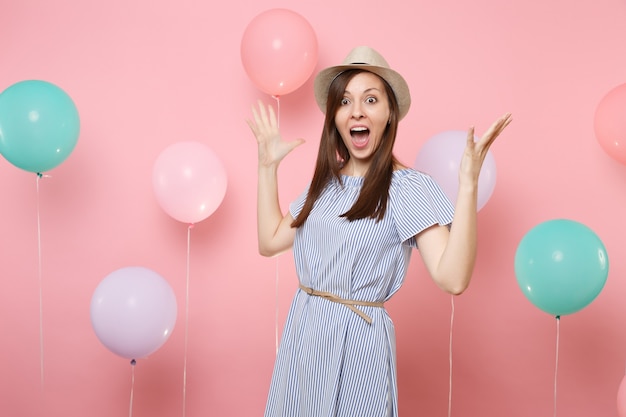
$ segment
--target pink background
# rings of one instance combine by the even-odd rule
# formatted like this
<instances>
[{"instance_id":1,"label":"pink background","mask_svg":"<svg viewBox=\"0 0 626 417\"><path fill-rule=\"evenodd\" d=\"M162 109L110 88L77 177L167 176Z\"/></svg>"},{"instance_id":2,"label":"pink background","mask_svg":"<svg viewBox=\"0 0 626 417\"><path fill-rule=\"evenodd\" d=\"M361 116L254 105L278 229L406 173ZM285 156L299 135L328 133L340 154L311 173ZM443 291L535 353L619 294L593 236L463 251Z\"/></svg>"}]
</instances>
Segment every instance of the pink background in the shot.
<instances>
[{"instance_id":1,"label":"pink background","mask_svg":"<svg viewBox=\"0 0 626 417\"><path fill-rule=\"evenodd\" d=\"M275 354L276 310L281 328L296 282L290 253L273 260L257 255L255 228L256 145L245 121L257 99L274 102L251 83L241 65L240 40L247 25L259 12L281 6L302 14L314 28L319 42L318 69L340 62L353 45L368 44L381 51L412 87L413 107L401 126L396 155L410 166L423 142L439 131L475 127L480 134L501 113L512 111L515 120L492 150L498 166L496 189L479 216L479 256L471 289L454 300L452 415L475 417L552 415L555 367L558 371L556 402L559 416L617 416L616 393L624 374L626 350L625 259L623 249L626 169L601 150L593 133L593 115L598 102L612 88L626 81L626 4L623 0L571 1L392 1L364 0L357 3L326 0L311 2L236 0L220 3L196 0L164 1L3 0L0 15L0 91L21 80L42 79L59 85L74 99L81 116L81 134L74 153L36 186L36 174L20 170L0 157L0 416L122 416L128 414L130 393L134 387L133 415L151 417L183 415L183 402L188 416L261 416ZM569 218L590 226L604 242L611 262L605 289L589 307L561 320L557 368L555 319L534 307L519 291L512 266L519 239L537 223L556 218ZM403 416L446 415L448 408L451 299L428 280L416 252L405 287L388 305L398 332L400 410ZM90 296L108 273L126 266L147 266L167 279L176 292L179 312L175 331L159 351L136 364L132 386L130 362L108 351L94 335L89 316ZM209 145L223 161L228 177L227 195L216 212L191 230L189 316L185 315L187 226L167 216L156 203L151 184L152 165L161 151L171 143L192 139ZM322 122L309 82L280 101L281 128L286 138L304 137L309 142L295 151L281 168L281 201L285 208L310 179ZM44 383L40 381L38 213L41 219ZM187 382L183 401L183 362L187 358ZM189 333L187 352L184 343L186 321Z\"/></svg>"}]
</instances>

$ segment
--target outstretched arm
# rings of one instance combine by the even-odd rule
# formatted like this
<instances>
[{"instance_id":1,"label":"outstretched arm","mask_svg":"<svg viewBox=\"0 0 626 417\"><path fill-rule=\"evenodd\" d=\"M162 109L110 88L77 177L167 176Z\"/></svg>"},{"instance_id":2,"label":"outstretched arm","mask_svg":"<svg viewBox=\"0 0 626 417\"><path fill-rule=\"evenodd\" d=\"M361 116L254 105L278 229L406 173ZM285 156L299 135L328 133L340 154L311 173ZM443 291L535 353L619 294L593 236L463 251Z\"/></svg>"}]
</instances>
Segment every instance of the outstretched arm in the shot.
<instances>
[{"instance_id":1,"label":"outstretched arm","mask_svg":"<svg viewBox=\"0 0 626 417\"><path fill-rule=\"evenodd\" d=\"M280 135L276 116L273 107L264 105L260 100L257 109L252 107L253 120L246 120L256 138L258 146L258 174L257 197L257 228L259 253L264 256L275 256L291 248L296 231L290 226L293 219L289 212L284 216L279 206L277 173L279 165L283 158L296 147L305 141L300 139L289 142L283 141Z\"/></svg>"},{"instance_id":2,"label":"outstretched arm","mask_svg":"<svg viewBox=\"0 0 626 417\"><path fill-rule=\"evenodd\" d=\"M477 236L477 213L478 179L483 162L491 145L500 134L512 120L510 114L505 114L490 127L480 140L474 142L474 128L468 129L467 142L461 162L459 172L459 184L454 217L450 230L446 227L434 226L424 231L417 236L417 242L421 255L432 278L442 289L452 294L460 294L467 288L470 282L476 258Z\"/></svg>"}]
</instances>

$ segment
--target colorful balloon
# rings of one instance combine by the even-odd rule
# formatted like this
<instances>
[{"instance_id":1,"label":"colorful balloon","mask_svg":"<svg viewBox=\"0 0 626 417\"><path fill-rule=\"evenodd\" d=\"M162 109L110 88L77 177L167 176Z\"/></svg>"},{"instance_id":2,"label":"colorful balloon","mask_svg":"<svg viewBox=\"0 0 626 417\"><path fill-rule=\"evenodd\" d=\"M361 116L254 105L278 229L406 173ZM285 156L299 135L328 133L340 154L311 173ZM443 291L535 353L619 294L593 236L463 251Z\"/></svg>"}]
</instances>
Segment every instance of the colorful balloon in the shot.
<instances>
[{"instance_id":1,"label":"colorful balloon","mask_svg":"<svg viewBox=\"0 0 626 417\"><path fill-rule=\"evenodd\" d=\"M222 163L213 151L205 144L192 141L185 141L170 145L161 152L154 164L152 179L154 192L160 206L169 216L184 223L193 224L208 218L220 205L225 195L227 184L227 177Z\"/></svg>"},{"instance_id":2,"label":"colorful balloon","mask_svg":"<svg viewBox=\"0 0 626 417\"><path fill-rule=\"evenodd\" d=\"M580 223L565 219L557 219L540 223L529 231L520 242L515 255L515 272L518 284L525 296L538 308L554 316L560 316L574 313L584 308L598 296L606 282L609 269L609 259L603 243L591 229Z\"/></svg>"},{"instance_id":3,"label":"colorful balloon","mask_svg":"<svg viewBox=\"0 0 626 417\"><path fill-rule=\"evenodd\" d=\"M177 315L177 306L175 294L166 280L152 270L142 267L125 267L112 272L102 280L95 290L91 300L90 313L92 326L100 342L113 353L128 359L137 359L144 358L156 351L168 340L174 328Z\"/></svg>"},{"instance_id":4,"label":"colorful balloon","mask_svg":"<svg viewBox=\"0 0 626 417\"><path fill-rule=\"evenodd\" d=\"M258 15L249 23L242 37L240 52L243 66L248 76L257 87L264 92L277 97L290 93L302 86L311 75L317 63L318 47L316 35L312 27L304 17L292 11L285 9L271 9Z\"/></svg>"},{"instance_id":5,"label":"colorful balloon","mask_svg":"<svg viewBox=\"0 0 626 417\"><path fill-rule=\"evenodd\" d=\"M594 129L597 140L606 153L618 162L622 164L626 164L626 82L614 88L607 93L599 103L596 109L594 120Z\"/></svg>"},{"instance_id":6,"label":"colorful balloon","mask_svg":"<svg viewBox=\"0 0 626 417\"><path fill-rule=\"evenodd\" d=\"M414 163L414 168L431 176L441 187L450 200L454 203L458 193L459 171L460 164L467 141L467 132L458 130L442 131L428 139L421 148ZM490 198L495 188L496 176L496 168L495 159L489 149L482 165L479 180L478 187L477 210L481 210Z\"/></svg>"},{"instance_id":7,"label":"colorful balloon","mask_svg":"<svg viewBox=\"0 0 626 417\"><path fill-rule=\"evenodd\" d=\"M74 149L78 139L80 127L80 122L78 112L72 99L59 87L46 81L34 80L28 80L16 83L9 87L0 94L0 154L13 165L24 170L37 173L43 173L61 164L71 153Z\"/></svg>"}]
</instances>

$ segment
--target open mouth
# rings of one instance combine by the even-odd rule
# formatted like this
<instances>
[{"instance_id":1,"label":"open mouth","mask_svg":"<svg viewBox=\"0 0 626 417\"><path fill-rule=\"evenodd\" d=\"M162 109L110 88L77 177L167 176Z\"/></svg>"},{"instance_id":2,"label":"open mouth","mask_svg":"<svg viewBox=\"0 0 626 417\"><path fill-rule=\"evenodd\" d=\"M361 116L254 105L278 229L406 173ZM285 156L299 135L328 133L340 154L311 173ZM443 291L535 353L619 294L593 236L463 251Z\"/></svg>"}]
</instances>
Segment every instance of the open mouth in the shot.
<instances>
[{"instance_id":1,"label":"open mouth","mask_svg":"<svg viewBox=\"0 0 626 417\"><path fill-rule=\"evenodd\" d=\"M369 136L370 130L364 127L355 127L350 130L351 137L352 139L352 143L357 147L362 147L366 146L369 140Z\"/></svg>"}]
</instances>

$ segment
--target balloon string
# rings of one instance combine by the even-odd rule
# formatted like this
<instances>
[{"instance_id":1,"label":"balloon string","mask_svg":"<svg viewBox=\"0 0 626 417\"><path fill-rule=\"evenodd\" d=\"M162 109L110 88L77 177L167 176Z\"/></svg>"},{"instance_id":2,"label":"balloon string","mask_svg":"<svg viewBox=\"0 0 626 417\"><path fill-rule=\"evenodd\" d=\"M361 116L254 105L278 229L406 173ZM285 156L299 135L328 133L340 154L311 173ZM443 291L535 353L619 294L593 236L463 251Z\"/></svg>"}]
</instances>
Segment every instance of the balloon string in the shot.
<instances>
[{"instance_id":1,"label":"balloon string","mask_svg":"<svg viewBox=\"0 0 626 417\"><path fill-rule=\"evenodd\" d=\"M190 245L191 229L193 228L193 224L190 224L188 228L187 235L187 248L186 271L186 284L185 307L185 326L184 349L184 356L183 379L183 404L182 413L183 417L185 417L186 411L187 365L188 336L189 310L189 286L190 278L189 280L190 260Z\"/></svg>"},{"instance_id":2,"label":"balloon string","mask_svg":"<svg viewBox=\"0 0 626 417\"><path fill-rule=\"evenodd\" d=\"M278 256L275 261L275 344L276 354L278 354L279 340L278 319L279 321L279 277Z\"/></svg>"},{"instance_id":3,"label":"balloon string","mask_svg":"<svg viewBox=\"0 0 626 417\"><path fill-rule=\"evenodd\" d=\"M135 368L136 360L132 359L130 363L131 365L131 383L130 398L129 413L129 417L132 417L133 403L134 392L135 374Z\"/></svg>"},{"instance_id":4,"label":"balloon string","mask_svg":"<svg viewBox=\"0 0 626 417\"><path fill-rule=\"evenodd\" d=\"M279 341L279 327L278 323L279 319L279 275L278 258L277 256L275 266L275 344L276 354L278 353ZM277 106L277 123L280 127L280 96L276 95L271 96L276 100Z\"/></svg>"},{"instance_id":5,"label":"balloon string","mask_svg":"<svg viewBox=\"0 0 626 417\"><path fill-rule=\"evenodd\" d=\"M556 358L555 362L554 385L554 417L558 416L557 415L557 377L559 358L559 350L560 328L560 316L556 316Z\"/></svg>"},{"instance_id":6,"label":"balloon string","mask_svg":"<svg viewBox=\"0 0 626 417\"><path fill-rule=\"evenodd\" d=\"M43 393L44 383L44 354L43 331L43 295L42 272L42 260L41 237L40 205L40 187L39 182L43 175L41 173L37 173L36 188L36 205L37 237L38 263L38 274L39 296L39 328L40 350L40 380L42 391Z\"/></svg>"},{"instance_id":7,"label":"balloon string","mask_svg":"<svg viewBox=\"0 0 626 417\"><path fill-rule=\"evenodd\" d=\"M454 296L451 296L451 309L450 322L449 345L449 384L448 407L448 417L452 416L451 415L452 395L452 367L453 363L452 356L452 350L453 342L452 344L453 334L453 327L455 307L454 302Z\"/></svg>"},{"instance_id":8,"label":"balloon string","mask_svg":"<svg viewBox=\"0 0 626 417\"><path fill-rule=\"evenodd\" d=\"M272 95L272 99L273 97L276 101L277 105L277 124L280 128L280 96L276 95Z\"/></svg>"}]
</instances>

